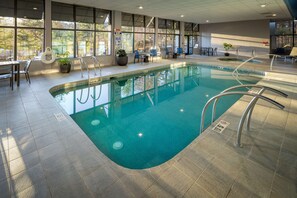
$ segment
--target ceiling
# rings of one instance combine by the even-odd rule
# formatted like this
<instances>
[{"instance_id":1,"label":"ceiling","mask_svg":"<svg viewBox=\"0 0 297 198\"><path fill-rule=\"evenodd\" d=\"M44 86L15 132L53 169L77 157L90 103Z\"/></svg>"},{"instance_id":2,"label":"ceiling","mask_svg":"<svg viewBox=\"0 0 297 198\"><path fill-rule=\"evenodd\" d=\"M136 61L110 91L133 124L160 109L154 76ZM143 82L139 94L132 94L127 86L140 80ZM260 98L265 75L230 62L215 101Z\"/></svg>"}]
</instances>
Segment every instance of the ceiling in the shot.
<instances>
[{"instance_id":1,"label":"ceiling","mask_svg":"<svg viewBox=\"0 0 297 198\"><path fill-rule=\"evenodd\" d=\"M204 24L208 20L209 23L214 23L236 21L267 19L271 19L292 18L284 0L54 0L54 1L100 8L111 10L116 10L124 12L144 15L189 22ZM266 4L267 6L263 8L259 5ZM138 9L139 5L143 6L142 10ZM275 17L271 16L276 13ZM184 15L183 19L180 15Z\"/></svg>"}]
</instances>

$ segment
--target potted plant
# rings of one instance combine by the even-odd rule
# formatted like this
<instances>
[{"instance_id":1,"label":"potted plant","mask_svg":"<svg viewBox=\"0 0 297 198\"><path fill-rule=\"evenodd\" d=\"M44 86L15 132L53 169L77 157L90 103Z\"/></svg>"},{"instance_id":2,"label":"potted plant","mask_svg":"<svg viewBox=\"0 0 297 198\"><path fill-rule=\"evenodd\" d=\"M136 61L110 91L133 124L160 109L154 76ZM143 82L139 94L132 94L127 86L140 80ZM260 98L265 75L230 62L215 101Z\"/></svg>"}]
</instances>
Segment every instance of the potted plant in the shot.
<instances>
[{"instance_id":1,"label":"potted plant","mask_svg":"<svg viewBox=\"0 0 297 198\"><path fill-rule=\"evenodd\" d=\"M232 44L228 43L223 43L223 46L226 52L225 51L225 56L229 56L230 55L228 51L233 47Z\"/></svg>"},{"instance_id":2,"label":"potted plant","mask_svg":"<svg viewBox=\"0 0 297 198\"><path fill-rule=\"evenodd\" d=\"M128 61L128 57L127 54L124 49L119 49L116 54L117 54L116 61L117 59L117 64L121 66L123 66L127 65Z\"/></svg>"},{"instance_id":3,"label":"potted plant","mask_svg":"<svg viewBox=\"0 0 297 198\"><path fill-rule=\"evenodd\" d=\"M60 72L63 73L69 73L71 69L71 61L69 57L67 56L69 56L69 52L68 51L66 52L65 53L60 55L61 58L57 60L59 61L58 62L60 67Z\"/></svg>"}]
</instances>

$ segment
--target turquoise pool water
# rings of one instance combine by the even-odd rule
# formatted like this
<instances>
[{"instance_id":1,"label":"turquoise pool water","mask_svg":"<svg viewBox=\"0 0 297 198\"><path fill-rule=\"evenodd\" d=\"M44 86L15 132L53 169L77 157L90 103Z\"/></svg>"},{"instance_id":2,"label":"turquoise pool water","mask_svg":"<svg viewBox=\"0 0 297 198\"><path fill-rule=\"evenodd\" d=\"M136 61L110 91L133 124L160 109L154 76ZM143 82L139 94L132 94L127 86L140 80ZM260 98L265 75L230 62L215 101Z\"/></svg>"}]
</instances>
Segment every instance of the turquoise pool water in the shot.
<instances>
[{"instance_id":1,"label":"turquoise pool water","mask_svg":"<svg viewBox=\"0 0 297 198\"><path fill-rule=\"evenodd\" d=\"M63 90L53 93L54 97L99 149L108 157L116 163L122 166L133 169L141 169L148 168L162 164L172 158L189 144L199 135L200 119L202 108L209 99L223 90L238 83L228 71L191 65L191 66L173 69L168 69L161 71L155 71L145 75L138 75L130 77L103 82L102 84L94 86L86 86L76 87L75 89ZM229 96L220 100L217 110L218 116L227 110L240 97ZM247 78L241 79L242 83L254 83L258 80ZM210 109L206 116L206 127L210 122Z\"/></svg>"}]
</instances>

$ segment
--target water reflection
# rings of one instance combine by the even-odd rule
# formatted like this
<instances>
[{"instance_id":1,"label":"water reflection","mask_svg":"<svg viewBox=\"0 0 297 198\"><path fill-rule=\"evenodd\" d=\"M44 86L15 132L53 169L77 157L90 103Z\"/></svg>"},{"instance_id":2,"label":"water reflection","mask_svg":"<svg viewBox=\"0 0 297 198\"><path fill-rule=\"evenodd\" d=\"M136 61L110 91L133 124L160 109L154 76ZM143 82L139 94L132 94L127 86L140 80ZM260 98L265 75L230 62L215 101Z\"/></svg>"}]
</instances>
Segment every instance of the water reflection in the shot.
<instances>
[{"instance_id":1,"label":"water reflection","mask_svg":"<svg viewBox=\"0 0 297 198\"><path fill-rule=\"evenodd\" d=\"M201 76L201 67L187 67L173 70L168 69L168 70L151 73L147 75L135 76L128 79L121 79L103 83L99 85L81 87L75 90L66 91L63 93L56 93L55 98L66 111L70 115L98 106L105 107L106 111L110 109L110 103L116 102L117 104L122 103L126 103L142 97L140 96L146 97L151 105L156 105L160 102L174 96L175 95L191 89L199 85L199 79ZM187 78L191 78L191 80L187 80Z\"/></svg>"},{"instance_id":2,"label":"water reflection","mask_svg":"<svg viewBox=\"0 0 297 198\"><path fill-rule=\"evenodd\" d=\"M232 79L232 73L195 66L186 67L153 72L149 74L133 76L125 79L114 79L96 86L79 87L74 90L68 90L61 93L56 93L55 97L63 107L83 130L98 148L113 161L122 166L135 169L147 168L158 165L170 159L185 147L199 135L199 127L200 115L203 107L209 98L219 93L223 90L238 83ZM221 99L217 109L217 115L221 115L225 111L239 98L237 97ZM208 111L205 122L209 124L211 116Z\"/></svg>"}]
</instances>

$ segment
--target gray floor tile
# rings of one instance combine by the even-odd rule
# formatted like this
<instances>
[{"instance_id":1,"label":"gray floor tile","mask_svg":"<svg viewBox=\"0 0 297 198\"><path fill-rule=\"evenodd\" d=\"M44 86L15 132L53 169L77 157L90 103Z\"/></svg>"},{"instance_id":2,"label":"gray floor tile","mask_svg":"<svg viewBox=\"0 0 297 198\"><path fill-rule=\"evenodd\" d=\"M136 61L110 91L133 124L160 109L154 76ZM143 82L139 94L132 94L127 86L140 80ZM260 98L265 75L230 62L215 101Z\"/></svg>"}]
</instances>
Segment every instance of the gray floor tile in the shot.
<instances>
[{"instance_id":1,"label":"gray floor tile","mask_svg":"<svg viewBox=\"0 0 297 198\"><path fill-rule=\"evenodd\" d=\"M181 197L192 185L194 182L195 181L181 172L181 171L174 167L170 167L157 181L158 185L164 189L166 189L167 192L171 192L173 194L177 197Z\"/></svg>"},{"instance_id":2,"label":"gray floor tile","mask_svg":"<svg viewBox=\"0 0 297 198\"><path fill-rule=\"evenodd\" d=\"M33 166L34 166L40 162L39 157L37 151L34 151L34 152L24 155L23 156L11 161L10 161L9 165L10 169L10 175L12 176L19 173L24 170L29 169Z\"/></svg>"},{"instance_id":3,"label":"gray floor tile","mask_svg":"<svg viewBox=\"0 0 297 198\"><path fill-rule=\"evenodd\" d=\"M276 175L274 179L274 181L272 187L271 196L269 197L274 198L282 197L291 198L296 198L297 196L297 191L296 180L293 180L287 179L281 176L277 175Z\"/></svg>"},{"instance_id":4,"label":"gray floor tile","mask_svg":"<svg viewBox=\"0 0 297 198\"><path fill-rule=\"evenodd\" d=\"M90 174L84 177L83 179L88 189L95 195L102 193L103 191L104 190L114 183L119 179L115 173L114 174L113 170L108 167L103 166L98 169Z\"/></svg>"},{"instance_id":5,"label":"gray floor tile","mask_svg":"<svg viewBox=\"0 0 297 198\"><path fill-rule=\"evenodd\" d=\"M196 182L196 183L204 189L209 192L216 197L225 197L234 182L235 179L239 171L238 167L237 169L230 165L218 159L214 159L207 168L202 174Z\"/></svg>"},{"instance_id":6,"label":"gray floor tile","mask_svg":"<svg viewBox=\"0 0 297 198\"><path fill-rule=\"evenodd\" d=\"M150 188L145 191L145 195L142 197L147 198L151 197L158 198L170 198L175 197L177 196L173 193L175 192L170 191L169 189L163 188L163 186L159 184L155 184L150 187Z\"/></svg>"},{"instance_id":7,"label":"gray floor tile","mask_svg":"<svg viewBox=\"0 0 297 198\"><path fill-rule=\"evenodd\" d=\"M187 198L214 198L214 196L212 195L204 189L195 183L185 194L184 197Z\"/></svg>"},{"instance_id":8,"label":"gray floor tile","mask_svg":"<svg viewBox=\"0 0 297 198\"><path fill-rule=\"evenodd\" d=\"M235 191L235 195L242 194L249 196L269 197L270 189L274 173L274 172L266 168L265 168L258 164L249 160L247 160L243 165L236 179L235 183L232 188L232 191Z\"/></svg>"},{"instance_id":9,"label":"gray floor tile","mask_svg":"<svg viewBox=\"0 0 297 198\"><path fill-rule=\"evenodd\" d=\"M42 198L50 198L51 196L51 195L45 180L42 180L37 183L15 195L16 197L25 198L35 197Z\"/></svg>"},{"instance_id":10,"label":"gray floor tile","mask_svg":"<svg viewBox=\"0 0 297 198\"><path fill-rule=\"evenodd\" d=\"M41 180L43 180L45 179L44 174L42 168L40 164L38 164L20 173L13 176L12 175L11 181L11 185L13 190L16 194L35 184Z\"/></svg>"}]
</instances>

